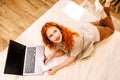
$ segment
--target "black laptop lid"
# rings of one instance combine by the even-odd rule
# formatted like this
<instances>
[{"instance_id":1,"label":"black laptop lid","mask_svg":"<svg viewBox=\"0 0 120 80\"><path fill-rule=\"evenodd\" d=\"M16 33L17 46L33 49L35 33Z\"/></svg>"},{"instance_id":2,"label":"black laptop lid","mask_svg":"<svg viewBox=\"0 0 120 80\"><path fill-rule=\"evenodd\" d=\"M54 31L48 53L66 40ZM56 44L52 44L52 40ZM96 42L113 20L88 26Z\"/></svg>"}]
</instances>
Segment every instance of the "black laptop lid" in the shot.
<instances>
[{"instance_id":1,"label":"black laptop lid","mask_svg":"<svg viewBox=\"0 0 120 80\"><path fill-rule=\"evenodd\" d=\"M8 52L6 62L4 73L7 74L11 74L22 75L23 73L24 60L25 52L25 48L27 48L23 45L12 40L10 40L9 47L8 48Z\"/></svg>"}]
</instances>

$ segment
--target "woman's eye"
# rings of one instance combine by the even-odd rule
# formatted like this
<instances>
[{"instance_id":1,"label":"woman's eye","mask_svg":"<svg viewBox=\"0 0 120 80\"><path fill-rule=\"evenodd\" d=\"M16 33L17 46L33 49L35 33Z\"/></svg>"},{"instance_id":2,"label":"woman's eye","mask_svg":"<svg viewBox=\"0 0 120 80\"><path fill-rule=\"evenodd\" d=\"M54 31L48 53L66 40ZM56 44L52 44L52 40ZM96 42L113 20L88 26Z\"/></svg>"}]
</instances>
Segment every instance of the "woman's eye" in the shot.
<instances>
[{"instance_id":1,"label":"woman's eye","mask_svg":"<svg viewBox=\"0 0 120 80\"><path fill-rule=\"evenodd\" d=\"M53 32L56 33L58 31L56 30Z\"/></svg>"},{"instance_id":2,"label":"woman's eye","mask_svg":"<svg viewBox=\"0 0 120 80\"><path fill-rule=\"evenodd\" d=\"M50 35L49 38L50 38L54 35Z\"/></svg>"}]
</instances>

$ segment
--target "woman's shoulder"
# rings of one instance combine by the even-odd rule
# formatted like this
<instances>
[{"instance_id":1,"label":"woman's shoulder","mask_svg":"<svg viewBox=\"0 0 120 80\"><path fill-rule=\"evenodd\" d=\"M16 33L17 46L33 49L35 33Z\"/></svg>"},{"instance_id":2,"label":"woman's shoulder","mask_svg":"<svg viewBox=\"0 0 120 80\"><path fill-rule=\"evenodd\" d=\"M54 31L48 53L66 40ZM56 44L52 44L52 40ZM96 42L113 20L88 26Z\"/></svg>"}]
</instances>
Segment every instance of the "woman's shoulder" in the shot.
<instances>
[{"instance_id":1,"label":"woman's shoulder","mask_svg":"<svg viewBox=\"0 0 120 80\"><path fill-rule=\"evenodd\" d=\"M81 43L82 39L82 36L80 35L78 36L73 36L74 41L74 45L75 43L76 45L80 43Z\"/></svg>"}]
</instances>

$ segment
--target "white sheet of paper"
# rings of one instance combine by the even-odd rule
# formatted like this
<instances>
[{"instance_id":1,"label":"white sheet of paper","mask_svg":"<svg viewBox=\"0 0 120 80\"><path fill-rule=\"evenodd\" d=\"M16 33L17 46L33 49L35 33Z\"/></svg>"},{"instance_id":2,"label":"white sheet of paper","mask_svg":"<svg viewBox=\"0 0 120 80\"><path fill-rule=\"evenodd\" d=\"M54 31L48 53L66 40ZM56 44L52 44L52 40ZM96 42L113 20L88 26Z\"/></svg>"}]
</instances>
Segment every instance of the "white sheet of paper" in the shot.
<instances>
[{"instance_id":1,"label":"white sheet of paper","mask_svg":"<svg viewBox=\"0 0 120 80\"><path fill-rule=\"evenodd\" d=\"M69 3L63 10L64 14L65 13L74 19L78 21L85 11L85 9L84 9L78 5L75 4L77 3L70 2Z\"/></svg>"}]
</instances>

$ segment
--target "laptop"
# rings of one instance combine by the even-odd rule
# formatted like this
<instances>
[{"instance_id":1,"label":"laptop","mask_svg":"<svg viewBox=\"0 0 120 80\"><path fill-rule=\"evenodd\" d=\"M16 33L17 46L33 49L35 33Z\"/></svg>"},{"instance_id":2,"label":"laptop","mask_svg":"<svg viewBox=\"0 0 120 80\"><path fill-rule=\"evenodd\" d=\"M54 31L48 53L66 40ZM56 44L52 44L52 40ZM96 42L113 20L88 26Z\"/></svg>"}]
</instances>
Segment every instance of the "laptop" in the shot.
<instances>
[{"instance_id":1,"label":"laptop","mask_svg":"<svg viewBox=\"0 0 120 80\"><path fill-rule=\"evenodd\" d=\"M52 67L57 66L58 64L57 60L54 58L46 64L45 65L43 60L45 56L45 47L43 45L35 46L31 46L27 45L29 46L24 45L12 40L10 40L8 49L8 53L7 55L5 67L4 72L4 74L8 74L23 75L39 75L44 74L44 72L48 70Z\"/></svg>"}]
</instances>

